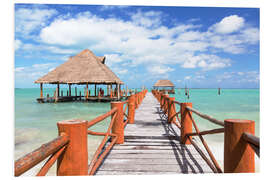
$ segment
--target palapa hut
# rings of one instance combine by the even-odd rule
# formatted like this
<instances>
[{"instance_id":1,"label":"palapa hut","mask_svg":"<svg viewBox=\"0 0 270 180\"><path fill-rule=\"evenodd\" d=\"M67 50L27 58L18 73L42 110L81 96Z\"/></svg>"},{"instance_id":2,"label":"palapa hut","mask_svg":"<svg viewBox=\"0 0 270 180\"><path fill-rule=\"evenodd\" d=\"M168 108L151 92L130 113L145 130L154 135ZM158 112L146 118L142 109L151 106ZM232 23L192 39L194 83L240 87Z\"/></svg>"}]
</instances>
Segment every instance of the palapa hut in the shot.
<instances>
[{"instance_id":1,"label":"palapa hut","mask_svg":"<svg viewBox=\"0 0 270 180\"><path fill-rule=\"evenodd\" d=\"M99 57L89 50L87 48L78 54L69 58L69 60L54 69L47 74L35 81L35 83L40 83L40 98L36 99L40 102L48 101L48 97L47 99L43 97L43 84L56 84L57 86L53 100L62 101L70 101L80 99L83 97L86 100L118 100L121 98L120 95L121 84L125 84L105 65L105 57ZM84 96L77 96L77 88L75 88L75 96L71 96L71 84L80 85L85 85ZM60 84L69 84L69 92L67 92L67 96L63 96L63 92L59 93L60 91ZM100 91L97 92L97 85L107 85L107 95L106 95ZM90 96L89 89L89 85L94 85L95 89L94 96ZM112 85L115 85L115 90L113 90Z\"/></svg>"},{"instance_id":2,"label":"palapa hut","mask_svg":"<svg viewBox=\"0 0 270 180\"><path fill-rule=\"evenodd\" d=\"M154 84L153 88L154 86L154 89L157 89L162 91L166 91L170 94L174 94L175 93L174 88L175 87L173 83L169 80L159 80Z\"/></svg>"}]
</instances>

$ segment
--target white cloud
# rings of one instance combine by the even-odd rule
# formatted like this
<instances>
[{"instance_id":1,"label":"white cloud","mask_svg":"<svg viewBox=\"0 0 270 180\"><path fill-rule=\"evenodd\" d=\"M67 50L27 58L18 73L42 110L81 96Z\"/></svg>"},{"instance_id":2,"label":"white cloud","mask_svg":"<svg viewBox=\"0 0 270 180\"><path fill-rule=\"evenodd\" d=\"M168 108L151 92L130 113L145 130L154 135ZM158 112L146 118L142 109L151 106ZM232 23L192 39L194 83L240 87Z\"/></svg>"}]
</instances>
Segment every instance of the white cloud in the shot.
<instances>
[{"instance_id":1,"label":"white cloud","mask_svg":"<svg viewBox=\"0 0 270 180\"><path fill-rule=\"evenodd\" d=\"M203 69L204 70L209 70L221 68L227 67L231 66L231 61L232 60L228 59L221 58L215 55L201 54L200 55L194 56L189 56L182 66L184 68L195 68L199 67Z\"/></svg>"},{"instance_id":2,"label":"white cloud","mask_svg":"<svg viewBox=\"0 0 270 180\"><path fill-rule=\"evenodd\" d=\"M174 71L175 70L169 67L154 65L156 66L152 66L148 68L148 72L150 72L152 74L158 74L158 75L162 74L166 74L166 73Z\"/></svg>"},{"instance_id":3,"label":"white cloud","mask_svg":"<svg viewBox=\"0 0 270 180\"><path fill-rule=\"evenodd\" d=\"M22 46L22 42L20 40L16 39L14 43L15 52L17 50Z\"/></svg>"},{"instance_id":4,"label":"white cloud","mask_svg":"<svg viewBox=\"0 0 270 180\"><path fill-rule=\"evenodd\" d=\"M152 26L156 27L160 25L161 23L161 19L162 13L157 11L150 11L144 12L138 11L138 12L131 15L131 18L133 22L137 25L139 25L147 27L152 27Z\"/></svg>"},{"instance_id":5,"label":"white cloud","mask_svg":"<svg viewBox=\"0 0 270 180\"><path fill-rule=\"evenodd\" d=\"M20 8L15 11L15 32L22 34L24 36L26 36L32 33L36 29L44 27L46 24L48 19L54 15L57 14L57 11L53 9L46 9L32 8L34 9L26 8Z\"/></svg>"},{"instance_id":6,"label":"white cloud","mask_svg":"<svg viewBox=\"0 0 270 180\"><path fill-rule=\"evenodd\" d=\"M112 10L117 9L122 9L130 7L126 5L104 5L100 7L99 10L102 11Z\"/></svg>"},{"instance_id":7,"label":"white cloud","mask_svg":"<svg viewBox=\"0 0 270 180\"><path fill-rule=\"evenodd\" d=\"M20 80L26 79L35 80L40 77L44 75L56 67L56 64L52 63L46 63L44 64L33 64L32 66L20 67L16 67L15 70L15 79Z\"/></svg>"},{"instance_id":8,"label":"white cloud","mask_svg":"<svg viewBox=\"0 0 270 180\"><path fill-rule=\"evenodd\" d=\"M184 80L189 80L193 77L191 76L186 76L185 75Z\"/></svg>"},{"instance_id":9,"label":"white cloud","mask_svg":"<svg viewBox=\"0 0 270 180\"><path fill-rule=\"evenodd\" d=\"M217 76L217 81L220 82L228 80L229 81L232 83L259 83L260 78L259 76L259 72L257 71L248 71L244 72L225 72L222 74Z\"/></svg>"},{"instance_id":10,"label":"white cloud","mask_svg":"<svg viewBox=\"0 0 270 180\"><path fill-rule=\"evenodd\" d=\"M161 12L151 11L146 12L138 11L134 14L131 14L131 19L126 21L116 18L111 18L105 19L87 12L81 13L69 18L57 18L49 25L43 28L40 33L40 38L42 42L54 47L59 45L69 47L79 47L83 48L87 47L93 51L106 55L109 64L123 62L129 60L129 65L134 66L141 64L148 66L153 63L161 67L171 64L177 64L184 68L200 68L204 70L210 70L227 67L231 66L231 60L210 54L209 52L226 52L234 54L245 53L247 44L254 44L258 42L258 28L240 26L232 27L230 31L237 32L237 34L221 34L213 31L213 27L220 26L219 28L224 27L228 33L230 28L226 26L228 21L240 24L245 21L242 17L234 16L225 17L222 21L214 25L207 32L202 32L197 29L201 26L190 24L180 24L169 28L161 25L163 15ZM62 53L68 53L72 49L65 51L62 49ZM245 38L246 33L251 35Z\"/></svg>"},{"instance_id":11,"label":"white cloud","mask_svg":"<svg viewBox=\"0 0 270 180\"><path fill-rule=\"evenodd\" d=\"M16 69L15 67L15 72L21 72L26 68L24 67L17 67Z\"/></svg>"},{"instance_id":12,"label":"white cloud","mask_svg":"<svg viewBox=\"0 0 270 180\"><path fill-rule=\"evenodd\" d=\"M217 33L226 34L238 31L239 30L244 26L244 18L240 17L237 15L232 15L224 18L218 23L212 26L211 28L213 28Z\"/></svg>"}]
</instances>

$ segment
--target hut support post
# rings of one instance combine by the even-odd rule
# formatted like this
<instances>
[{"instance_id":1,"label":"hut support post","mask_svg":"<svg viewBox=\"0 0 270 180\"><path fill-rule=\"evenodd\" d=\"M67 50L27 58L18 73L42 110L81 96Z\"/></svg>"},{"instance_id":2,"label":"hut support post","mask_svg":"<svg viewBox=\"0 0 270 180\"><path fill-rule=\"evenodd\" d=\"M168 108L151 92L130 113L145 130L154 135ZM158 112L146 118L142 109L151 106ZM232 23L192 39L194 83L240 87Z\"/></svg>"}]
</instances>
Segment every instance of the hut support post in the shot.
<instances>
[{"instance_id":1,"label":"hut support post","mask_svg":"<svg viewBox=\"0 0 270 180\"><path fill-rule=\"evenodd\" d=\"M86 85L86 97L87 99L89 95L88 92L88 82Z\"/></svg>"},{"instance_id":2,"label":"hut support post","mask_svg":"<svg viewBox=\"0 0 270 180\"><path fill-rule=\"evenodd\" d=\"M59 136L61 133L65 133L69 138L69 142L66 149L60 156L57 162L57 175L60 176L88 175L88 156L87 135L87 121L83 120L75 119L76 120L71 120L61 121L57 123Z\"/></svg>"},{"instance_id":3,"label":"hut support post","mask_svg":"<svg viewBox=\"0 0 270 180\"><path fill-rule=\"evenodd\" d=\"M40 98L43 98L43 83L40 83Z\"/></svg>"},{"instance_id":4,"label":"hut support post","mask_svg":"<svg viewBox=\"0 0 270 180\"><path fill-rule=\"evenodd\" d=\"M119 88L120 90L120 84L117 84L117 98L119 101L120 97L120 93Z\"/></svg>"},{"instance_id":5,"label":"hut support post","mask_svg":"<svg viewBox=\"0 0 270 180\"><path fill-rule=\"evenodd\" d=\"M107 85L107 96L109 96L109 85Z\"/></svg>"},{"instance_id":6,"label":"hut support post","mask_svg":"<svg viewBox=\"0 0 270 180\"><path fill-rule=\"evenodd\" d=\"M69 84L69 96L71 96L71 84Z\"/></svg>"},{"instance_id":7,"label":"hut support post","mask_svg":"<svg viewBox=\"0 0 270 180\"><path fill-rule=\"evenodd\" d=\"M255 122L251 120L228 119L227 119L223 122L225 122L224 127L225 128L224 135L224 172L227 173L254 173L255 171L255 161L254 152L251 146L244 141L242 135L245 132L250 133L254 135L255 131Z\"/></svg>"},{"instance_id":8,"label":"hut support post","mask_svg":"<svg viewBox=\"0 0 270 180\"><path fill-rule=\"evenodd\" d=\"M75 87L75 95L77 98L77 87Z\"/></svg>"},{"instance_id":9,"label":"hut support post","mask_svg":"<svg viewBox=\"0 0 270 180\"><path fill-rule=\"evenodd\" d=\"M95 86L95 98L97 96L96 91L97 91L96 88L96 83Z\"/></svg>"},{"instance_id":10,"label":"hut support post","mask_svg":"<svg viewBox=\"0 0 270 180\"><path fill-rule=\"evenodd\" d=\"M57 83L57 97L61 96L60 95L60 85L61 84Z\"/></svg>"}]
</instances>

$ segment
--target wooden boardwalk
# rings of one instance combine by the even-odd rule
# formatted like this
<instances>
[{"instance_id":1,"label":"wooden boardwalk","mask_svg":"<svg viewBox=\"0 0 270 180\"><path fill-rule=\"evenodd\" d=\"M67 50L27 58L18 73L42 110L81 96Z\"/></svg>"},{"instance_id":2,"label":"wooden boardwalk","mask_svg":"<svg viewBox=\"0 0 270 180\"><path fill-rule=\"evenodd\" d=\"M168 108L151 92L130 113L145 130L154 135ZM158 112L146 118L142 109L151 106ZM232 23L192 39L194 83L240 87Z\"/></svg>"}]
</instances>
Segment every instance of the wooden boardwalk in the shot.
<instances>
[{"instance_id":1,"label":"wooden boardwalk","mask_svg":"<svg viewBox=\"0 0 270 180\"><path fill-rule=\"evenodd\" d=\"M167 118L159 109L160 106L158 102L152 94L153 93L148 92L140 107L136 110L135 117L135 124L128 124L125 129L125 143L120 145L115 145L113 148L104 160L102 164L97 171L95 175L127 175L131 174L135 175L162 174L197 173L214 173L211 169L192 145L183 145L179 143L180 130L174 126L167 123Z\"/></svg>"}]
</instances>

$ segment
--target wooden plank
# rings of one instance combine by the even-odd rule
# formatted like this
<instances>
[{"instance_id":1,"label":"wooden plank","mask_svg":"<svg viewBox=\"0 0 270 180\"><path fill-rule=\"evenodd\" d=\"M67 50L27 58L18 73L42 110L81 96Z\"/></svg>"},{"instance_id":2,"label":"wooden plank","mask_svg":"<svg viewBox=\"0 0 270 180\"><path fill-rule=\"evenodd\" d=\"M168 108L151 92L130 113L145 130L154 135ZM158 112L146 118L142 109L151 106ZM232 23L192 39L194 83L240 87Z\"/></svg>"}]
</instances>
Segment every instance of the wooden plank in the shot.
<instances>
[{"instance_id":1,"label":"wooden plank","mask_svg":"<svg viewBox=\"0 0 270 180\"><path fill-rule=\"evenodd\" d=\"M212 170L205 164L198 164L194 165L186 163L185 164L179 165L180 164L175 165L165 164L167 165L162 165L158 164L154 165L146 165L138 164L140 165L132 164L123 164L111 165L103 164L100 168L100 170L110 170L117 171L121 170L136 171L153 171L166 172L168 171L181 173L196 172L204 172L204 169L208 171L208 172Z\"/></svg>"},{"instance_id":2,"label":"wooden plank","mask_svg":"<svg viewBox=\"0 0 270 180\"><path fill-rule=\"evenodd\" d=\"M135 113L135 124L127 124L125 131L125 143L120 145L115 145L95 174L100 175L123 175L132 174L136 175L143 174L141 175L154 174L166 174L189 173L212 173L211 169L192 145L186 145L180 144L179 139L180 139L179 130L175 125L167 124L166 116L163 115L162 112L158 112L159 105L156 99L149 92L140 106Z\"/></svg>"},{"instance_id":3,"label":"wooden plank","mask_svg":"<svg viewBox=\"0 0 270 180\"><path fill-rule=\"evenodd\" d=\"M125 170L114 171L104 170L99 170L96 175L170 175L168 174L172 175L176 175L180 173L176 172L173 172L169 171L165 172L155 171L137 171L131 170L133 171ZM212 172L203 171L205 172L201 172L204 173L210 173ZM195 173L193 172L188 172L191 173Z\"/></svg>"}]
</instances>

